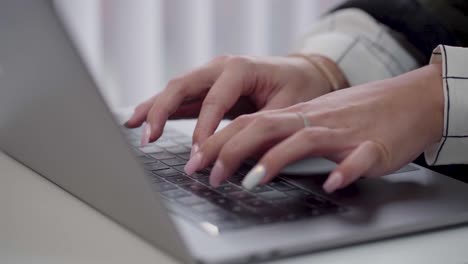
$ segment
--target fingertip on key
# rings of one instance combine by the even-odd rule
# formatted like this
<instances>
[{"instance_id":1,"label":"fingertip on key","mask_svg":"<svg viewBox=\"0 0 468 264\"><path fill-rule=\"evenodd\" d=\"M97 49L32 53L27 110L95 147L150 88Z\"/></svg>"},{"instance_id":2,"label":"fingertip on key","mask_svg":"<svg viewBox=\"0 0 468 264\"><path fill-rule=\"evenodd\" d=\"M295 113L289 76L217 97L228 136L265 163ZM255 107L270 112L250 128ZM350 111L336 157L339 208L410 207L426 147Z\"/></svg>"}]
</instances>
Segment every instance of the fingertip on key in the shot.
<instances>
[{"instance_id":1,"label":"fingertip on key","mask_svg":"<svg viewBox=\"0 0 468 264\"><path fill-rule=\"evenodd\" d=\"M140 145L143 146L147 146L145 145L149 144L151 133L151 128L149 124L147 123L145 123L143 127L143 131L142 133Z\"/></svg>"},{"instance_id":2,"label":"fingertip on key","mask_svg":"<svg viewBox=\"0 0 468 264\"><path fill-rule=\"evenodd\" d=\"M202 153L198 152L188 161L184 168L184 170L187 175L191 175L197 171L200 168L202 160Z\"/></svg>"}]
</instances>

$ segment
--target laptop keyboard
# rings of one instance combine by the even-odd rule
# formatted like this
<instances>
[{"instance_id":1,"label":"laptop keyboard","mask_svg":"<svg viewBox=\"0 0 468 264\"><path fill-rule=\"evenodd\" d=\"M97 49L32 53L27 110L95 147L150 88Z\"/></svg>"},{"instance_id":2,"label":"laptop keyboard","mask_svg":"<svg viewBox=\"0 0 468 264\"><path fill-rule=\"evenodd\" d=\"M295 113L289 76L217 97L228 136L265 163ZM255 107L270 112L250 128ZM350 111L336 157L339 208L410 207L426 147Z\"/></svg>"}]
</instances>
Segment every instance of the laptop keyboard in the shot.
<instances>
[{"instance_id":1,"label":"laptop keyboard","mask_svg":"<svg viewBox=\"0 0 468 264\"><path fill-rule=\"evenodd\" d=\"M290 183L286 178L278 177L267 185L259 186L252 190L248 191L241 186L242 179L252 167L248 165L243 165L234 176L217 188L210 187L209 182L210 168L201 170L193 175L189 176L184 173L184 167L190 156L191 140L188 136L167 128L160 139L144 147L140 147L140 135L133 130L124 130L134 149L136 155L143 164L153 190L170 202L168 207L177 213L199 222L209 223L216 226L218 230L224 230L244 228L261 224L269 224L288 221L294 221L342 211L345 209L328 199Z\"/></svg>"}]
</instances>

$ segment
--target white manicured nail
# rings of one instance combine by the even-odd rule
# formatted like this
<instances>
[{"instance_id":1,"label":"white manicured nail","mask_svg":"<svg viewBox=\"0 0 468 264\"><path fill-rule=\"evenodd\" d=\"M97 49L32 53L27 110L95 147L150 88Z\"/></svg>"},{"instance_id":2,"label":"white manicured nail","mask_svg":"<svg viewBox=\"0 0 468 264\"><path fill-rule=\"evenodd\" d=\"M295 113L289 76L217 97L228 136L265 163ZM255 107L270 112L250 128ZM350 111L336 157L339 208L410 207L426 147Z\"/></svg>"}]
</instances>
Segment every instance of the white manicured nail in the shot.
<instances>
[{"instance_id":1,"label":"white manicured nail","mask_svg":"<svg viewBox=\"0 0 468 264\"><path fill-rule=\"evenodd\" d=\"M248 190L250 190L254 188L259 185L259 184L266 175L266 170L264 166L262 165L257 165L246 175L242 182L242 186Z\"/></svg>"},{"instance_id":2,"label":"white manicured nail","mask_svg":"<svg viewBox=\"0 0 468 264\"><path fill-rule=\"evenodd\" d=\"M141 139L141 145L142 147L148 144L150 139L151 133L151 128L149 124L147 123L145 123L143 129L143 131Z\"/></svg>"}]
</instances>

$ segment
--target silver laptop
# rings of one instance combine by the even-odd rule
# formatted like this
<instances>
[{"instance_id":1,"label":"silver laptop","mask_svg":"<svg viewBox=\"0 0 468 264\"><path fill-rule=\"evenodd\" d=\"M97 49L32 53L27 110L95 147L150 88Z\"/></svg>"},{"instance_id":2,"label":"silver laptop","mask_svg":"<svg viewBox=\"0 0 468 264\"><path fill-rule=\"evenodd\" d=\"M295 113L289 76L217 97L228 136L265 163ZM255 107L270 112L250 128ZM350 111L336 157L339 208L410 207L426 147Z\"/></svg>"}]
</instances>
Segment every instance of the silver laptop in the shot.
<instances>
[{"instance_id":1,"label":"silver laptop","mask_svg":"<svg viewBox=\"0 0 468 264\"><path fill-rule=\"evenodd\" d=\"M0 4L0 146L1 150L143 238L156 247L185 263L234 263L253 262L283 257L464 223L468 220L468 185L412 164L393 174L377 179L365 179L333 195L325 195L320 188L325 176L318 173L299 176L282 175L272 183L249 192L240 187L239 182L250 167L247 163L226 183L214 190L207 183L208 168L192 177L185 176L181 170L188 157L190 142L187 136L177 131L166 131L162 138L155 143L143 148L137 147L138 131L127 131L117 124L105 104L96 86L65 31L50 0L2 0ZM308 162L303 162L288 172L305 172L302 168L312 165Z\"/></svg>"}]
</instances>

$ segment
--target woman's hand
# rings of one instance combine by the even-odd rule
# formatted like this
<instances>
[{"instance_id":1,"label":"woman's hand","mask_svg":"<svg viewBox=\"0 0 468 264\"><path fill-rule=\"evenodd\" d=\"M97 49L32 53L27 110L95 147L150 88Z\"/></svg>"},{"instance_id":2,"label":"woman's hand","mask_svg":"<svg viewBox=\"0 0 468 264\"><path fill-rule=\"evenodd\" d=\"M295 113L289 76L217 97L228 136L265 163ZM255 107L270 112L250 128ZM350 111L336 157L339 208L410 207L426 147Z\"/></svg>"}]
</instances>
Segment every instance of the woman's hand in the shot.
<instances>
[{"instance_id":1,"label":"woman's hand","mask_svg":"<svg viewBox=\"0 0 468 264\"><path fill-rule=\"evenodd\" d=\"M236 116L261 110L279 109L315 98L331 91L331 85L322 73L315 68L313 64L303 58L295 57L269 57L223 56L215 59L205 65L169 82L165 90L151 98L137 107L133 115L125 125L130 128L138 127L146 121L147 125L143 134L142 145L155 140L162 134L166 120L170 118L182 118L199 117L193 137L194 150L198 150L198 145L204 142L216 129L225 115ZM329 69L333 72L333 66Z\"/></svg>"},{"instance_id":2,"label":"woman's hand","mask_svg":"<svg viewBox=\"0 0 468 264\"><path fill-rule=\"evenodd\" d=\"M224 129L210 137L186 165L186 173L191 174L197 170L208 166L216 161L211 173L210 181L213 186L217 186L235 172L242 162L248 158L259 154L263 155L254 169L244 178L243 185L247 188L252 188L258 184L264 184L273 179L286 165L309 156L318 156L325 157L338 163L338 167L331 173L324 185L324 189L329 193L346 186L363 176L373 177L385 175L398 169L415 159L428 145L438 142L442 137L444 113L444 101L440 65L431 65L395 78L338 91L282 110L268 111L242 116L236 119ZM305 128L303 116L311 126Z\"/></svg>"}]
</instances>

